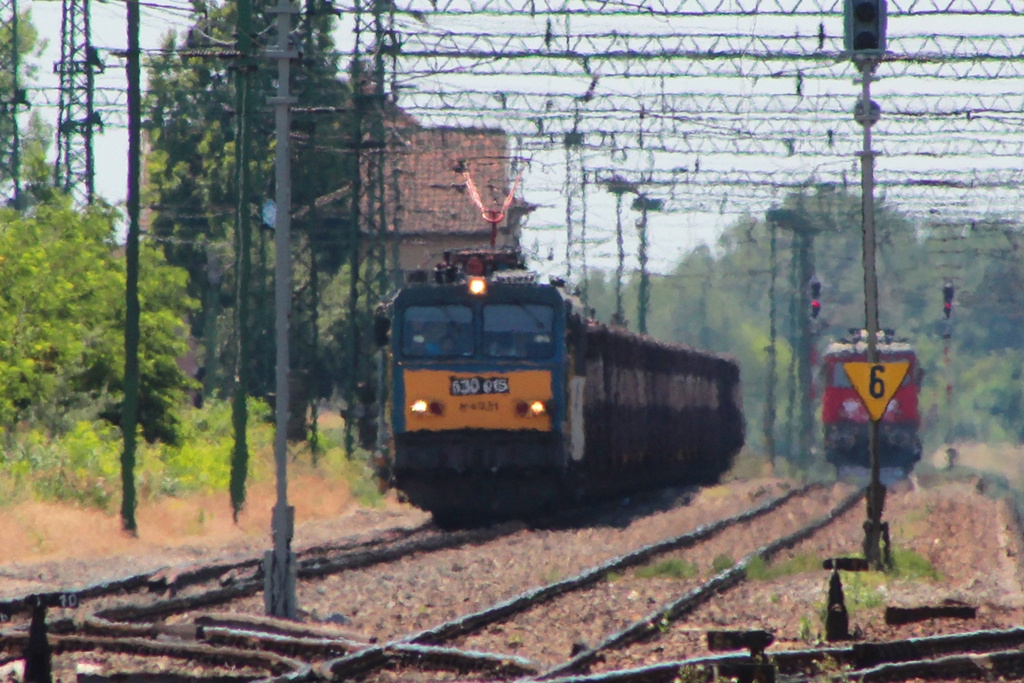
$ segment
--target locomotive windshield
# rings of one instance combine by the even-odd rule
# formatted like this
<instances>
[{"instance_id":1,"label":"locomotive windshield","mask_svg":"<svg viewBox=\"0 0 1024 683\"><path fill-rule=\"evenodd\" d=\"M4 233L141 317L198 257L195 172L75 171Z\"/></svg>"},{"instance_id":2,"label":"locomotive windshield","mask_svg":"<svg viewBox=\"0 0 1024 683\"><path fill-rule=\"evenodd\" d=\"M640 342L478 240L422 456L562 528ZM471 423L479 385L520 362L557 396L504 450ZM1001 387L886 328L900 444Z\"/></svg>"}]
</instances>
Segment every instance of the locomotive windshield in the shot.
<instances>
[{"instance_id":1,"label":"locomotive windshield","mask_svg":"<svg viewBox=\"0 0 1024 683\"><path fill-rule=\"evenodd\" d=\"M406 356L417 357L444 357L471 356L474 350L473 337L472 311L468 306L458 305L437 305L433 306L411 306L405 310L403 320L402 351Z\"/></svg>"},{"instance_id":2,"label":"locomotive windshield","mask_svg":"<svg viewBox=\"0 0 1024 683\"><path fill-rule=\"evenodd\" d=\"M488 304L483 307L483 342L484 354L489 357L538 359L551 357L555 351L553 333L554 311L550 305L524 304Z\"/></svg>"}]
</instances>

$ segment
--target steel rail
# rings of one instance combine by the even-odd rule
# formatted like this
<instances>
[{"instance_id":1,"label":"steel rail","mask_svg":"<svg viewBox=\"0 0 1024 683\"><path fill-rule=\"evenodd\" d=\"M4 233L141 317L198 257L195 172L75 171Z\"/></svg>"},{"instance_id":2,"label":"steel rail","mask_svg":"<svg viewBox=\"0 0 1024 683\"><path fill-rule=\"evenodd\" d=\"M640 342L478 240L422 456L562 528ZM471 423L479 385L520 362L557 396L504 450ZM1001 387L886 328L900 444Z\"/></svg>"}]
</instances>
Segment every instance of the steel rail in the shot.
<instances>
[{"instance_id":1,"label":"steel rail","mask_svg":"<svg viewBox=\"0 0 1024 683\"><path fill-rule=\"evenodd\" d=\"M534 680L547 680L588 666L596 660L603 651L618 648L639 639L657 636L665 625L679 619L714 596L735 586L745 580L747 567L756 559L770 560L775 554L794 545L834 522L864 498L866 492L862 489L844 499L827 514L796 531L780 538L750 553L731 568L719 573L700 586L653 612L616 633L612 634L596 646L581 652L568 661L541 674Z\"/></svg>"},{"instance_id":2,"label":"steel rail","mask_svg":"<svg viewBox=\"0 0 1024 683\"><path fill-rule=\"evenodd\" d=\"M583 588L603 579L610 573L646 563L658 555L694 545L710 538L733 526L752 520L776 510L795 497L802 496L821 486L817 484L810 484L793 490L734 516L701 526L687 533L644 546L634 551L618 556L569 578L530 590L484 609L452 620L382 645L326 662L318 668L323 674L335 678L343 678L390 662L389 649L399 645L436 644L473 632L542 604L568 592Z\"/></svg>"}]
</instances>

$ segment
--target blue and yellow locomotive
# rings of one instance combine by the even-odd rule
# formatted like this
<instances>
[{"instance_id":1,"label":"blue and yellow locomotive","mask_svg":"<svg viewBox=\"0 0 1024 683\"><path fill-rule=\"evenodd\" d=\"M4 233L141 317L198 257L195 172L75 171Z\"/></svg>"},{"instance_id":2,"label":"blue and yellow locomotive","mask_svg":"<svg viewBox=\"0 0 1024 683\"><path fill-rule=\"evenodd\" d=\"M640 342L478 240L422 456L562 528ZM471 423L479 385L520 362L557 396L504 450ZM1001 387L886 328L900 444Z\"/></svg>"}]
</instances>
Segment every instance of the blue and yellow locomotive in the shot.
<instances>
[{"instance_id":1,"label":"blue and yellow locomotive","mask_svg":"<svg viewBox=\"0 0 1024 683\"><path fill-rule=\"evenodd\" d=\"M739 402L738 367L730 360L588 321L582 306L558 281L542 285L513 250L450 252L433 273L421 273L386 306L381 329L389 328L391 480L411 501L445 521L524 515L550 509L585 497L621 493L652 486L713 481L729 467L743 440L743 420Z\"/></svg>"}]
</instances>

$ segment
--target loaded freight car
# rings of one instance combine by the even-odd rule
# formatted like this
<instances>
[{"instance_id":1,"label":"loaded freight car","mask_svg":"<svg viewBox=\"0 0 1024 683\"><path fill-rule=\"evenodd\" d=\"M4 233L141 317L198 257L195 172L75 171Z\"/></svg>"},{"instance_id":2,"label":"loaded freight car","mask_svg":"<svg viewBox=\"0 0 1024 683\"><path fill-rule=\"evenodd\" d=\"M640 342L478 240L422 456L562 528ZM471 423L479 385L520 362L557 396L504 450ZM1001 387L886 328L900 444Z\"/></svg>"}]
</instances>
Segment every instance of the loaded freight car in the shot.
<instances>
[{"instance_id":1,"label":"loaded freight car","mask_svg":"<svg viewBox=\"0 0 1024 683\"><path fill-rule=\"evenodd\" d=\"M587 320L582 305L557 282L543 285L524 265L517 251L496 250L449 253L433 273L419 273L378 315L379 342L389 347L391 448L388 471L392 482L413 503L446 522L532 514L582 499L628 493L658 486L713 482L729 468L745 437L737 365L723 356L674 345Z\"/></svg>"}]
</instances>

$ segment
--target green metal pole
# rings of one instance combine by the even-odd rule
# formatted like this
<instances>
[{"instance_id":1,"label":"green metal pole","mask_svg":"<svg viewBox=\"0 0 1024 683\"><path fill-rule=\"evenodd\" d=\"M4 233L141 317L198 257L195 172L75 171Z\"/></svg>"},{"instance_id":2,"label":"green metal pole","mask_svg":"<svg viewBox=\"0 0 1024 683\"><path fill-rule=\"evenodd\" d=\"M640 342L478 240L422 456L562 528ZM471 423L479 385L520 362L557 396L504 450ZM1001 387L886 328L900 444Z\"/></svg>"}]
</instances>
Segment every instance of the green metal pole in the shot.
<instances>
[{"instance_id":1,"label":"green metal pole","mask_svg":"<svg viewBox=\"0 0 1024 683\"><path fill-rule=\"evenodd\" d=\"M770 238L770 275L768 295L769 301L769 344L766 350L768 354L767 373L766 402L764 421L764 438L771 468L774 473L776 456L775 428L776 414L777 354L776 343L777 332L776 319L777 315L776 300L777 254L777 227L776 222L769 220Z\"/></svg>"},{"instance_id":2,"label":"green metal pole","mask_svg":"<svg viewBox=\"0 0 1024 683\"><path fill-rule=\"evenodd\" d=\"M125 357L122 427L124 446L121 461L122 491L121 520L123 529L134 535L138 532L135 515L136 499L134 476L136 454L136 431L140 378L138 351L140 342L140 305L138 292L139 262L141 147L141 80L140 57L140 13L139 0L127 0L128 49L127 62L129 136L127 204L129 223L126 239L126 311L124 341Z\"/></svg>"},{"instance_id":3,"label":"green metal pole","mask_svg":"<svg viewBox=\"0 0 1024 683\"><path fill-rule=\"evenodd\" d=\"M640 269L638 308L638 331L642 334L647 334L647 317L650 301L650 279L648 269L648 201L645 196L641 196L641 215L638 227L639 231L639 242L638 257Z\"/></svg>"},{"instance_id":4,"label":"green metal pole","mask_svg":"<svg viewBox=\"0 0 1024 683\"><path fill-rule=\"evenodd\" d=\"M251 136L251 89L252 11L251 0L238 0L237 35L237 48L241 56L236 74L236 123L237 129L235 155L237 186L237 198L235 224L237 277L235 307L237 350L232 412L234 443L231 461L230 492L233 516L236 521L245 504L248 461L249 457L246 432L248 419L247 402L249 387L251 344L249 324L249 297L251 269L250 175L249 171Z\"/></svg>"},{"instance_id":5,"label":"green metal pole","mask_svg":"<svg viewBox=\"0 0 1024 683\"><path fill-rule=\"evenodd\" d=\"M16 209L21 210L20 183L20 134L17 115L19 106L25 103L25 98L20 87L19 12L17 0L12 0L11 39L12 91L10 104L12 131L10 168L13 182L13 204Z\"/></svg>"}]
</instances>

